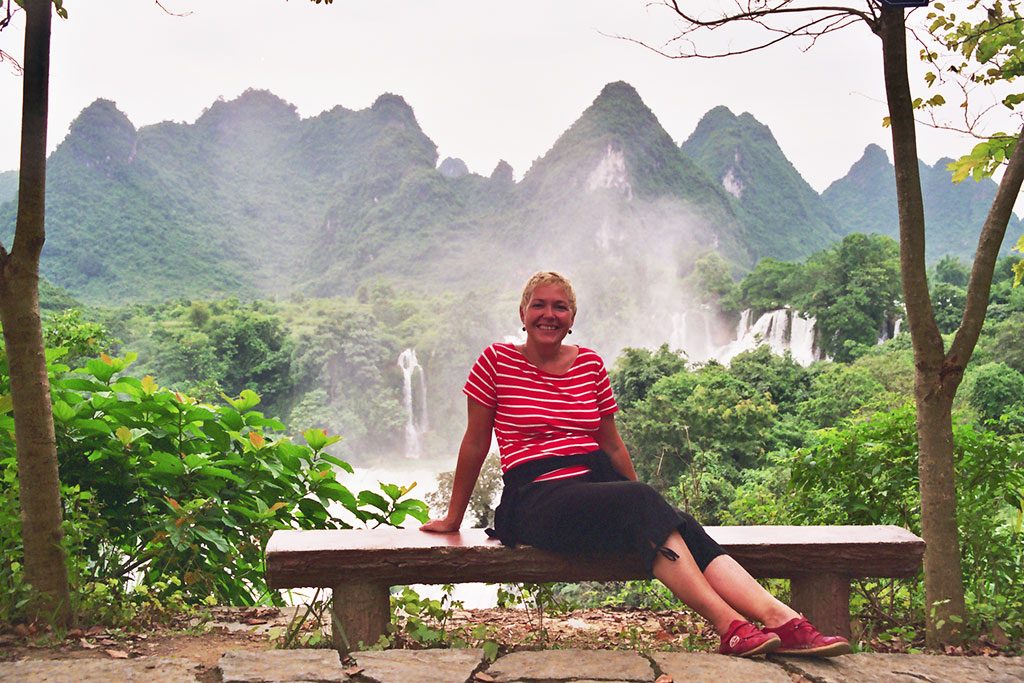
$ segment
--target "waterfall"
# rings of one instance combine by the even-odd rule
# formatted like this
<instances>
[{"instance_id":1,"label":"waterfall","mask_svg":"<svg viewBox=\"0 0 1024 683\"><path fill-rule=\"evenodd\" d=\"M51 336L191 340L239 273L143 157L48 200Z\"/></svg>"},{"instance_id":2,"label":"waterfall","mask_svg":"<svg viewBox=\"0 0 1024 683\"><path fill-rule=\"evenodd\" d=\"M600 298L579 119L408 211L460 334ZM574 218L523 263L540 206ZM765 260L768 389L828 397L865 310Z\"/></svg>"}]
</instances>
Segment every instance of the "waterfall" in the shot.
<instances>
[{"instance_id":1,"label":"waterfall","mask_svg":"<svg viewBox=\"0 0 1024 683\"><path fill-rule=\"evenodd\" d=\"M422 367L418 363L415 350L410 348L403 351L398 358L398 365L401 369L403 374L403 406L406 412L407 418L405 429L405 457L410 458L419 458L422 454L422 438L427 429L426 385Z\"/></svg>"},{"instance_id":2,"label":"waterfall","mask_svg":"<svg viewBox=\"0 0 1024 683\"><path fill-rule=\"evenodd\" d=\"M791 323L789 347L795 361L799 364L806 367L818 359L817 349L815 347L815 320L811 318L805 318L801 315L794 312L791 318Z\"/></svg>"},{"instance_id":3,"label":"waterfall","mask_svg":"<svg viewBox=\"0 0 1024 683\"><path fill-rule=\"evenodd\" d=\"M720 362L727 363L741 353L752 350L762 344L767 344L774 354L782 355L789 349L795 361L805 367L820 358L815 345L815 318L805 318L798 313L787 309L779 309L774 311L766 312L751 325L750 320L751 311L742 311L734 340L713 354L714 358Z\"/></svg>"},{"instance_id":4,"label":"waterfall","mask_svg":"<svg viewBox=\"0 0 1024 683\"><path fill-rule=\"evenodd\" d=\"M895 320L894 327L893 338L897 337L900 334L902 322L902 318L898 318Z\"/></svg>"},{"instance_id":5,"label":"waterfall","mask_svg":"<svg viewBox=\"0 0 1024 683\"><path fill-rule=\"evenodd\" d=\"M680 313L672 313L671 319L672 330L669 339L670 348L683 350L690 362L703 362L713 357L716 347L711 326L711 318L706 311L698 310L687 310Z\"/></svg>"}]
</instances>

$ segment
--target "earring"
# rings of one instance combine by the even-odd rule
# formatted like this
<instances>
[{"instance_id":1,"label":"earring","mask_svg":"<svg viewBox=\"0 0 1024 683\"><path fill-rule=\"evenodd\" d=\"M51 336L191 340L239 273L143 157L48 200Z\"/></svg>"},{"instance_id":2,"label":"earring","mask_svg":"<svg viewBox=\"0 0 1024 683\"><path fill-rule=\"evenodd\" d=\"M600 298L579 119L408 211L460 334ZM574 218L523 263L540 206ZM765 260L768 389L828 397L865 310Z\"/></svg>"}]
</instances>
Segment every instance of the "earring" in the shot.
<instances>
[{"instance_id":1,"label":"earring","mask_svg":"<svg viewBox=\"0 0 1024 683\"><path fill-rule=\"evenodd\" d=\"M569 329L567 333L571 335L573 333L572 329Z\"/></svg>"},{"instance_id":2,"label":"earring","mask_svg":"<svg viewBox=\"0 0 1024 683\"><path fill-rule=\"evenodd\" d=\"M522 331L526 331L526 329L525 325L521 327Z\"/></svg>"}]
</instances>

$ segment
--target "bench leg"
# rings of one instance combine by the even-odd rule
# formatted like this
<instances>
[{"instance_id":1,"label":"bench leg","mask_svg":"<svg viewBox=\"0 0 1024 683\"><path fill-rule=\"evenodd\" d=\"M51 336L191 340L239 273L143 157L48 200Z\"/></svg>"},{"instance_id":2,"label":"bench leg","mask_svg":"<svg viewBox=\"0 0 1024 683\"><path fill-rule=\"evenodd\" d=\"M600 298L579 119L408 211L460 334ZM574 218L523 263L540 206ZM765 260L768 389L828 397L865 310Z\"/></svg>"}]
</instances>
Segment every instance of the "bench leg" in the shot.
<instances>
[{"instance_id":1,"label":"bench leg","mask_svg":"<svg viewBox=\"0 0 1024 683\"><path fill-rule=\"evenodd\" d=\"M797 611L803 614L824 634L829 635L834 634L851 638L849 606L850 577L826 573L791 577L791 606Z\"/></svg>"},{"instance_id":2,"label":"bench leg","mask_svg":"<svg viewBox=\"0 0 1024 683\"><path fill-rule=\"evenodd\" d=\"M333 587L332 628L332 644L343 656L357 649L360 643L368 646L376 643L382 635L386 634L390 619L389 585L368 584L341 584Z\"/></svg>"}]
</instances>

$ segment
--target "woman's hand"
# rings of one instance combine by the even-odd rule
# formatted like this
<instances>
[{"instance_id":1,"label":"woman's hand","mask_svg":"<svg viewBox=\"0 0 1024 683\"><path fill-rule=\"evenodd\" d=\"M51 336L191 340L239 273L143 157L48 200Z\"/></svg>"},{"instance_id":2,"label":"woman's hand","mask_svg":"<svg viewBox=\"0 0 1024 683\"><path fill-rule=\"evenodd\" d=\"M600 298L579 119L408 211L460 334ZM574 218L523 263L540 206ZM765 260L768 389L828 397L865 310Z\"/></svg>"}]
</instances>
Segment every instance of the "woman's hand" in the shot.
<instances>
[{"instance_id":1,"label":"woman's hand","mask_svg":"<svg viewBox=\"0 0 1024 683\"><path fill-rule=\"evenodd\" d=\"M459 522L451 521L446 518L438 520L432 520L424 524L420 528L419 530L436 533L451 533L459 530L461 523Z\"/></svg>"}]
</instances>

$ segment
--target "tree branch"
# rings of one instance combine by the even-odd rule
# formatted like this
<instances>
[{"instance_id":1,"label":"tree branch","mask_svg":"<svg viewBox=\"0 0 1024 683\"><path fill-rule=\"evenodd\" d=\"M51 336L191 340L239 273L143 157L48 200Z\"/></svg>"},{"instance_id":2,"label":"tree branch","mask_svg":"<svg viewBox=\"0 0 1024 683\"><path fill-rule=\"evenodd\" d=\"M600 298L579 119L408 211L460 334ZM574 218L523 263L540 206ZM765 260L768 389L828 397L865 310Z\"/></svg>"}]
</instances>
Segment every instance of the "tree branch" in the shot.
<instances>
[{"instance_id":1,"label":"tree branch","mask_svg":"<svg viewBox=\"0 0 1024 683\"><path fill-rule=\"evenodd\" d=\"M665 44L684 43L687 47L674 52L667 51L665 46L655 47L646 42L617 34L613 37L642 46L664 57L674 59L712 59L747 54L765 49L790 38L807 38L810 43L803 50L811 49L819 37L845 28L855 21L864 20L873 30L877 20L873 3L868 1L868 12L849 7L824 5L792 6L796 0L777 0L771 4L762 4L756 0L744 0L736 3L737 9L733 12L725 12L711 19L702 19L683 10L678 0L660 0L659 6L665 7L684 22L678 34ZM747 47L711 53L699 52L689 36L700 31L712 31L736 22L745 22L756 25L775 36ZM792 17L799 17L799 24L788 26L784 24Z\"/></svg>"},{"instance_id":2,"label":"tree branch","mask_svg":"<svg viewBox=\"0 0 1024 683\"><path fill-rule=\"evenodd\" d=\"M997 193L980 234L967 290L965 307L961 323L946 358L946 365L961 373L970 359L984 323L990 292L995 262L1004 238L1009 218L1024 181L1024 130L1022 130L998 187Z\"/></svg>"},{"instance_id":3,"label":"tree branch","mask_svg":"<svg viewBox=\"0 0 1024 683\"><path fill-rule=\"evenodd\" d=\"M927 284L925 253L925 222L916 143L916 128L907 68L906 35L903 8L884 8L878 28L878 34L882 40L885 87L890 120L899 215L900 266L908 323L910 327L915 361L920 371L922 366L932 366L937 373L943 357L943 342L935 320Z\"/></svg>"},{"instance_id":4,"label":"tree branch","mask_svg":"<svg viewBox=\"0 0 1024 683\"><path fill-rule=\"evenodd\" d=\"M194 12L188 11L179 13L171 11L165 6L161 0L154 0L155 4L164 12L169 15L177 17L185 17L190 15Z\"/></svg>"},{"instance_id":5,"label":"tree branch","mask_svg":"<svg viewBox=\"0 0 1024 683\"><path fill-rule=\"evenodd\" d=\"M0 49L0 63L6 62L10 63L15 76L21 76L24 72L23 68L19 62L10 54Z\"/></svg>"}]
</instances>

